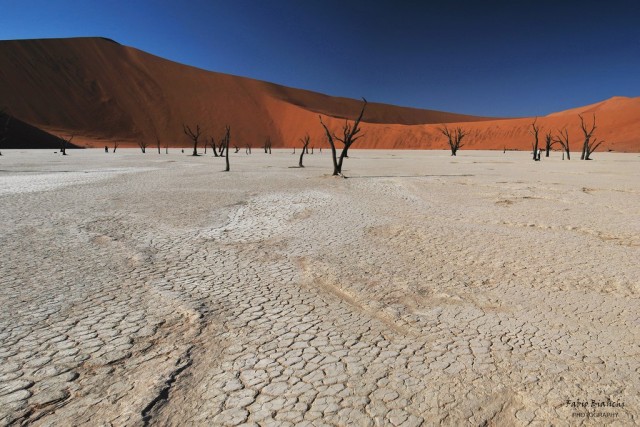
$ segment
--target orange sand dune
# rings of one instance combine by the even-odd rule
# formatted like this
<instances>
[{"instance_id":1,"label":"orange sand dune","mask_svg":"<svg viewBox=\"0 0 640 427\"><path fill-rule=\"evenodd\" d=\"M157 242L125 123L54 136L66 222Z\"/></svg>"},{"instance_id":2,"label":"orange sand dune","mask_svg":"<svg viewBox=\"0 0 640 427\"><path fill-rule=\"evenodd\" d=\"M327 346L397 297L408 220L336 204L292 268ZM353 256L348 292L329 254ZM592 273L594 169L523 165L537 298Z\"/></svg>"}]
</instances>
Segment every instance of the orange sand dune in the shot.
<instances>
[{"instance_id":1,"label":"orange sand dune","mask_svg":"<svg viewBox=\"0 0 640 427\"><path fill-rule=\"evenodd\" d=\"M202 126L203 138L220 137L226 124L232 127L232 145L260 147L268 136L276 147L299 145L298 139L309 132L314 146L327 146L317 115L322 114L327 124L338 132L345 118L354 118L359 111L362 101L335 97L246 78L212 72L172 62L103 38L78 38L70 39L0 41L0 103L15 117L54 134L75 134L74 141L89 146L101 146L116 139L129 146L142 139L153 145L158 139L173 146L189 146L190 142L182 130L182 124ZM445 148L445 141L436 128L446 122L451 127L459 125L470 131L465 148L480 149L530 149L532 139L527 130L533 118L498 119L369 103L362 128L365 135L356 145L361 148L407 148L416 149ZM574 150L580 150L578 113L583 112L590 121L592 112L597 113L597 137L607 140L600 149L620 151L640 151L640 98L623 98L617 97L600 103L538 118L542 133L567 126Z\"/></svg>"}]
</instances>

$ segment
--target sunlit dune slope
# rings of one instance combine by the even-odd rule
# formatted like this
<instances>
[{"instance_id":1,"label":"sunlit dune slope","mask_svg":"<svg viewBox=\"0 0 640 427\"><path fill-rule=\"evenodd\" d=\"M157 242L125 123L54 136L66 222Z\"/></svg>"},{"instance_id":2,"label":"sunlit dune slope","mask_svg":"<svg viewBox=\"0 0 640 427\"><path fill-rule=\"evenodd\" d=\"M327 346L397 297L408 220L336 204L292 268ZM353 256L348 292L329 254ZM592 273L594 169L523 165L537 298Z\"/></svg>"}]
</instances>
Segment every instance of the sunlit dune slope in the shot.
<instances>
[{"instance_id":1,"label":"sunlit dune slope","mask_svg":"<svg viewBox=\"0 0 640 427\"><path fill-rule=\"evenodd\" d=\"M231 145L260 147L268 137L275 147L299 145L299 139L308 132L315 147L327 146L318 118L321 113L326 123L338 133L346 118L354 118L359 112L361 101L330 96L256 80L208 71L176 63L103 38L77 38L71 39L0 41L0 105L16 118L54 134L77 135L74 141L87 146L101 146L113 140L122 141L124 145L134 145L139 139L155 145L157 139L173 146L188 146L190 142L183 132L183 124L202 129L201 141L221 137L225 125L231 125ZM397 148L420 149L445 148L445 141L436 128L443 122L451 127L461 126L470 131L465 148L482 149L530 149L532 139L527 129L533 119L497 119L395 106L370 102L362 125L364 136L356 145L362 148ZM601 149L621 151L640 151L640 98L623 98L617 97L600 103L539 118L538 122L542 127L541 138L545 131L568 127L574 149L579 147L579 113L584 112L590 121L592 112L596 112L598 128L595 135L606 140Z\"/></svg>"}]
</instances>

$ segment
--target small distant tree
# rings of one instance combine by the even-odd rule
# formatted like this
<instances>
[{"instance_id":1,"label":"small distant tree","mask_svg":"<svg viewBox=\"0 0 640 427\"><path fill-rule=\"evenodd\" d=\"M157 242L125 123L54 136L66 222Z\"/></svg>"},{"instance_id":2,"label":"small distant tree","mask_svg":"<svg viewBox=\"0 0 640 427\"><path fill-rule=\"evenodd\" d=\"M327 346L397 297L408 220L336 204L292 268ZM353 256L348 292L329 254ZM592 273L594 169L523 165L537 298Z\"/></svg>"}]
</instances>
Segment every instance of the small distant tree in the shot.
<instances>
[{"instance_id":1,"label":"small distant tree","mask_svg":"<svg viewBox=\"0 0 640 427\"><path fill-rule=\"evenodd\" d=\"M272 143L270 137L267 137L264 144L264 152L270 154L271 154Z\"/></svg>"},{"instance_id":2,"label":"small distant tree","mask_svg":"<svg viewBox=\"0 0 640 427\"><path fill-rule=\"evenodd\" d=\"M183 130L186 135L193 141L194 145L192 156L198 156L197 148L198 144L198 140L201 134L201 130L199 125L196 125L196 129L195 132L188 126L183 124Z\"/></svg>"},{"instance_id":3,"label":"small distant tree","mask_svg":"<svg viewBox=\"0 0 640 427\"><path fill-rule=\"evenodd\" d=\"M234 145L235 153L238 153L240 151L240 147L236 145Z\"/></svg>"},{"instance_id":4,"label":"small distant tree","mask_svg":"<svg viewBox=\"0 0 640 427\"><path fill-rule=\"evenodd\" d=\"M158 154L161 154L161 144L159 138L156 138L157 148Z\"/></svg>"},{"instance_id":5,"label":"small distant tree","mask_svg":"<svg viewBox=\"0 0 640 427\"><path fill-rule=\"evenodd\" d=\"M547 132L545 136L545 150L546 154L545 157L549 157L552 146L557 142L553 140L553 137L551 132Z\"/></svg>"},{"instance_id":6,"label":"small distant tree","mask_svg":"<svg viewBox=\"0 0 640 427\"><path fill-rule=\"evenodd\" d=\"M536 124L537 120L537 116L531 125L531 129L529 132L534 136L534 140L532 143L533 155L533 159L534 161L538 161L540 160L539 153L538 144L539 146L539 134L540 126Z\"/></svg>"},{"instance_id":7,"label":"small distant tree","mask_svg":"<svg viewBox=\"0 0 640 427\"><path fill-rule=\"evenodd\" d=\"M148 145L149 145L147 141L143 139L139 139L141 140L138 140L138 145L140 148L143 154L146 152L146 149Z\"/></svg>"},{"instance_id":8,"label":"small distant tree","mask_svg":"<svg viewBox=\"0 0 640 427\"><path fill-rule=\"evenodd\" d=\"M168 154L169 142L166 142L165 145L165 154Z\"/></svg>"},{"instance_id":9,"label":"small distant tree","mask_svg":"<svg viewBox=\"0 0 640 427\"><path fill-rule=\"evenodd\" d=\"M300 168L304 168L303 162L303 158L304 154L308 152L308 146L310 142L310 136L306 133L305 137L300 139L300 142L301 140L303 146L301 152L299 160L299 166Z\"/></svg>"},{"instance_id":10,"label":"small distant tree","mask_svg":"<svg viewBox=\"0 0 640 427\"><path fill-rule=\"evenodd\" d=\"M247 144L245 149L245 153L248 155L251 154L251 144Z\"/></svg>"},{"instance_id":11,"label":"small distant tree","mask_svg":"<svg viewBox=\"0 0 640 427\"><path fill-rule=\"evenodd\" d=\"M74 137L74 135L70 135L68 138L60 137L59 136L60 150L62 154L63 155L67 155L66 150L71 143L71 142Z\"/></svg>"},{"instance_id":12,"label":"small distant tree","mask_svg":"<svg viewBox=\"0 0 640 427\"><path fill-rule=\"evenodd\" d=\"M114 140L113 143L113 153L115 153L117 149L120 144L120 142L116 140Z\"/></svg>"},{"instance_id":13,"label":"small distant tree","mask_svg":"<svg viewBox=\"0 0 640 427\"><path fill-rule=\"evenodd\" d=\"M596 118L594 112L593 117L593 123L590 130L588 130L583 118L581 114L579 116L581 123L581 128L583 132L584 136L584 141L581 156L581 160L591 160L590 155L603 141L596 144L595 140L591 144L591 139L594 131L596 128Z\"/></svg>"},{"instance_id":14,"label":"small distant tree","mask_svg":"<svg viewBox=\"0 0 640 427\"><path fill-rule=\"evenodd\" d=\"M568 132L565 127L565 129L559 131L559 135L555 138L554 137L554 141L562 146L564 151L566 154L567 160L570 160L570 149Z\"/></svg>"},{"instance_id":15,"label":"small distant tree","mask_svg":"<svg viewBox=\"0 0 640 427\"><path fill-rule=\"evenodd\" d=\"M367 104L366 98L362 98L363 102L363 105L359 115L352 126L347 120L343 128L343 136L339 137L332 133L324 123L321 116L319 116L320 122L324 129L332 151L332 158L334 169L333 176L343 176L342 173L343 160L348 154L349 148L363 135L358 135L361 130L359 126L365 111ZM343 143L343 148L339 158L338 159L334 140L337 140Z\"/></svg>"},{"instance_id":16,"label":"small distant tree","mask_svg":"<svg viewBox=\"0 0 640 427\"><path fill-rule=\"evenodd\" d=\"M8 132L10 120L10 116L2 109L0 109L0 147L4 145L4 144L8 138ZM0 156L2 156L1 150L0 152Z\"/></svg>"},{"instance_id":17,"label":"small distant tree","mask_svg":"<svg viewBox=\"0 0 640 427\"><path fill-rule=\"evenodd\" d=\"M230 133L230 126L227 125L225 128L225 132L224 136L222 140L222 143L224 147L225 157L226 163L226 167L225 171L227 172L230 171L229 156Z\"/></svg>"},{"instance_id":18,"label":"small distant tree","mask_svg":"<svg viewBox=\"0 0 640 427\"><path fill-rule=\"evenodd\" d=\"M452 156L456 156L459 149L464 146L461 142L464 137L468 135L468 131L464 131L461 127L457 127L452 133L445 124L442 127L437 129L447 138L449 144Z\"/></svg>"}]
</instances>

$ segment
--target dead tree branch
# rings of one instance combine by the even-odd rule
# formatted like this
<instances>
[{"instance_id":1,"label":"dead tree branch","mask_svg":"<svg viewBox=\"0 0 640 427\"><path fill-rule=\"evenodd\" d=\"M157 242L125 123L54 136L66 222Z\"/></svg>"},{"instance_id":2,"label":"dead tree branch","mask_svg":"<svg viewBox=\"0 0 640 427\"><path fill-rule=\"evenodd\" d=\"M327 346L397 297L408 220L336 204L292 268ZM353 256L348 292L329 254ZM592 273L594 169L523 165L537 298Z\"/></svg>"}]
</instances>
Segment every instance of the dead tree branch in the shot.
<instances>
[{"instance_id":1,"label":"dead tree branch","mask_svg":"<svg viewBox=\"0 0 640 427\"><path fill-rule=\"evenodd\" d=\"M358 135L361 130L359 126L364 114L367 104L367 100L362 97L363 103L362 108L359 115L352 126L347 120L343 128L343 134L342 138L338 137L330 132L328 128L324 123L321 116L319 116L320 122L324 129L332 151L332 159L334 168L333 175L335 176L342 175L343 159L348 156L348 150L362 135ZM344 146L338 160L337 153L335 146L335 140L342 142Z\"/></svg>"},{"instance_id":2,"label":"dead tree branch","mask_svg":"<svg viewBox=\"0 0 640 427\"><path fill-rule=\"evenodd\" d=\"M440 128L437 129L447 138L451 153L452 156L456 156L459 149L465 145L461 143L463 139L467 134L468 136L468 131L464 131L461 127L457 127L452 133L445 124Z\"/></svg>"},{"instance_id":3,"label":"dead tree branch","mask_svg":"<svg viewBox=\"0 0 640 427\"><path fill-rule=\"evenodd\" d=\"M200 136L201 132L200 126L196 124L196 128L195 132L188 126L183 124L183 130L186 135L193 141L194 145L192 156L198 156L197 148L198 144L198 140Z\"/></svg>"},{"instance_id":4,"label":"dead tree branch","mask_svg":"<svg viewBox=\"0 0 640 427\"><path fill-rule=\"evenodd\" d=\"M596 123L595 112L593 115L593 122L591 127L592 128L588 130L583 118L581 114L579 116L581 123L581 128L584 134L584 141L581 156L581 160L591 160L589 156L592 150L590 150L591 144L590 143L593 133L596 128Z\"/></svg>"}]
</instances>

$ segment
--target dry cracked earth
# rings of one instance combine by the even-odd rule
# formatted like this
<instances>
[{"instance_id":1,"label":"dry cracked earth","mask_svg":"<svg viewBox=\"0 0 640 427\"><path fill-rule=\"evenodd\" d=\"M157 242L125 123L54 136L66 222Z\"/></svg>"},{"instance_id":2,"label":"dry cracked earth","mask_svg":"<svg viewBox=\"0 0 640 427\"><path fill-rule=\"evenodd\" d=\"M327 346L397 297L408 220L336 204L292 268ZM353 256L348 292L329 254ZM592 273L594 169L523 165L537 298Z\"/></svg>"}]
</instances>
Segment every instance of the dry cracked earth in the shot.
<instances>
[{"instance_id":1,"label":"dry cracked earth","mask_svg":"<svg viewBox=\"0 0 640 427\"><path fill-rule=\"evenodd\" d=\"M640 157L636 154L596 153L594 162L561 161L558 153L535 164L526 153L463 152L455 159L442 152L354 151L346 163L348 179L329 177L330 159L326 153L305 156L306 169L290 168L298 162L288 151L232 155L232 171L224 174L218 158L149 154L120 149L116 155L93 150L73 151L66 158L47 151L3 151L0 167L0 425L146 425L295 426L558 425L630 425L640 423Z\"/></svg>"}]
</instances>

